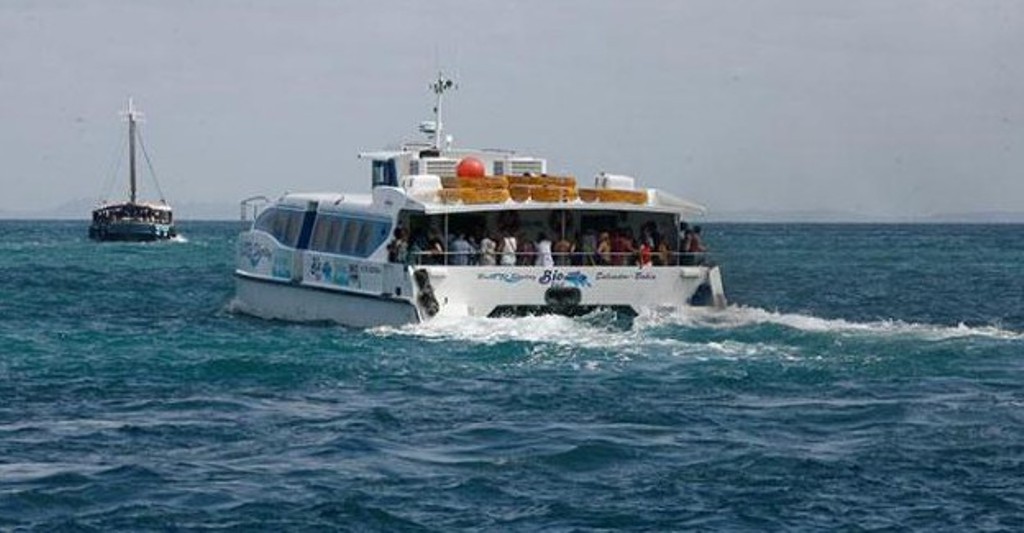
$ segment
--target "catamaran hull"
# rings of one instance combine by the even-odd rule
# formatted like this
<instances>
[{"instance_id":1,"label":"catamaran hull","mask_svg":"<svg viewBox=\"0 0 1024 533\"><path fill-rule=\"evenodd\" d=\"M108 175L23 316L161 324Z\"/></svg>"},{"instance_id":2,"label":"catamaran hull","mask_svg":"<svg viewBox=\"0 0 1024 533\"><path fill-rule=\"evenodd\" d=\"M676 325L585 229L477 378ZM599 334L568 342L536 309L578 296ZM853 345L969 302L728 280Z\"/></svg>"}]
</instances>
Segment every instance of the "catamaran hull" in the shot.
<instances>
[{"instance_id":1,"label":"catamaran hull","mask_svg":"<svg viewBox=\"0 0 1024 533\"><path fill-rule=\"evenodd\" d=\"M428 275L431 292L438 303L437 317L479 316L483 317L555 314L578 316L600 309L608 309L622 315L635 315L648 310L678 310L695 305L725 306L724 294L720 286L712 286L719 277L717 268L704 266L682 267L592 267L582 266L538 267L425 266L417 268ZM715 295L719 298L703 298L703 294Z\"/></svg>"},{"instance_id":2,"label":"catamaran hull","mask_svg":"<svg viewBox=\"0 0 1024 533\"><path fill-rule=\"evenodd\" d=\"M278 280L249 277L243 274L236 274L236 299L233 306L234 310L260 318L299 322L330 322L352 327L363 328L385 326L398 326L421 321L417 309L411 302L398 298L359 294Z\"/></svg>"},{"instance_id":3,"label":"catamaran hull","mask_svg":"<svg viewBox=\"0 0 1024 533\"><path fill-rule=\"evenodd\" d=\"M390 292L374 294L360 293L319 284L262 276L236 271L236 297L233 310L261 318L298 322L330 322L357 328L403 325L442 318L514 316L540 314L582 315L599 309L609 309L625 316L634 316L644 310L677 311L689 306L725 306L718 268L700 267L653 269L576 269L565 274L553 269L517 268L491 270L484 268L410 267L408 271L400 270L408 283L384 284Z\"/></svg>"}]
</instances>

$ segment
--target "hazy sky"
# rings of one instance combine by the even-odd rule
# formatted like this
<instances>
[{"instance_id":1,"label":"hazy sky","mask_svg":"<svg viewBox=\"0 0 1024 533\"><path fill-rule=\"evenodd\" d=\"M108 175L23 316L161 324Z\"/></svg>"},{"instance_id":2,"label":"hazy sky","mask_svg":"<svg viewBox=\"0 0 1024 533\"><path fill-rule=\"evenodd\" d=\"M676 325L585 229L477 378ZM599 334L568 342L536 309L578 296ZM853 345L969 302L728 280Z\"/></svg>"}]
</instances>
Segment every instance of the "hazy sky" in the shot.
<instances>
[{"instance_id":1,"label":"hazy sky","mask_svg":"<svg viewBox=\"0 0 1024 533\"><path fill-rule=\"evenodd\" d=\"M1024 209L1024 1L828 1L824 0L532 1L77 1L1 0L0 5L0 212L47 209L75 199L96 199L103 193L125 133L118 112L130 94L145 114L144 138L168 201L234 203L249 195L308 190L364 191L368 186L368 165L355 154L419 137L414 127L429 117L432 99L427 87L439 64L457 76L461 88L446 101L446 124L459 146L512 148L549 159L549 171L571 173L588 181L598 171L632 174L643 184L667 189L718 210L834 210L881 216Z\"/></svg>"}]
</instances>

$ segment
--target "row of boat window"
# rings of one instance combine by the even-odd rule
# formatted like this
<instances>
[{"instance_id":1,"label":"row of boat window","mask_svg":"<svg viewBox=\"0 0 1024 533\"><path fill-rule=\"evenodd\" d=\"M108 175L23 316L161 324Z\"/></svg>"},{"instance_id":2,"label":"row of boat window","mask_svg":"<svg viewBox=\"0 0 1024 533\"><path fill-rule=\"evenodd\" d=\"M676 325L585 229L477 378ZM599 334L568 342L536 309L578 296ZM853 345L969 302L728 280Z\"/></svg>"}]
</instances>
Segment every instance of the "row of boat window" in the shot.
<instances>
[{"instance_id":1,"label":"row of boat window","mask_svg":"<svg viewBox=\"0 0 1024 533\"><path fill-rule=\"evenodd\" d=\"M301 247L320 252L361 257L367 257L388 239L391 229L391 221L383 218L369 218L317 213L312 229L306 231L306 243L301 242L306 215L306 211L275 208L267 208L256 220L255 229L267 232L284 245L293 248Z\"/></svg>"},{"instance_id":2,"label":"row of boat window","mask_svg":"<svg viewBox=\"0 0 1024 533\"><path fill-rule=\"evenodd\" d=\"M304 217L304 211L270 208L263 211L255 222L255 228L270 234L277 240L286 246L293 247L297 245Z\"/></svg>"}]
</instances>

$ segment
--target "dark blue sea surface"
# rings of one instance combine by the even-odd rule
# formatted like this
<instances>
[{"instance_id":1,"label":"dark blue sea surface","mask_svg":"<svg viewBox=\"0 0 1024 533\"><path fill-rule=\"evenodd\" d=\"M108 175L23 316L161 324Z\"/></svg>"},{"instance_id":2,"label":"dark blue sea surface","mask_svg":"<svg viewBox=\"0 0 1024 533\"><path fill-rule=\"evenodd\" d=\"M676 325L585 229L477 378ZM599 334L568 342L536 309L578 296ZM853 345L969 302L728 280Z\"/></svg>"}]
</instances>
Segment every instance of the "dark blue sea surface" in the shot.
<instances>
[{"instance_id":1,"label":"dark blue sea surface","mask_svg":"<svg viewBox=\"0 0 1024 533\"><path fill-rule=\"evenodd\" d=\"M1024 515L1024 227L1008 225L707 225L705 233L722 266L731 306L727 311L638 316L632 324L601 313L581 318L482 319L373 330L264 321L232 313L234 223L182 223L185 242L99 245L86 240L86 222L0 221L0 530L536 531L815 530L1022 531Z\"/></svg>"}]
</instances>

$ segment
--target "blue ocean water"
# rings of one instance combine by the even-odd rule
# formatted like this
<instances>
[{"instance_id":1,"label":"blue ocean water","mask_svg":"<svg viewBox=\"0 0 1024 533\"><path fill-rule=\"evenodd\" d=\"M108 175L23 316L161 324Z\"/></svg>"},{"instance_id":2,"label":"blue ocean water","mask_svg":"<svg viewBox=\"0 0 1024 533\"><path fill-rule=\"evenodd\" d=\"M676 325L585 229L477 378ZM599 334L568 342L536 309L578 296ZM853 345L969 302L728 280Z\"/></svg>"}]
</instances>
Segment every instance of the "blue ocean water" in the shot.
<instances>
[{"instance_id":1,"label":"blue ocean water","mask_svg":"<svg viewBox=\"0 0 1024 533\"><path fill-rule=\"evenodd\" d=\"M232 256L237 223L183 223L184 243L96 244L85 240L85 222L0 222L0 530L342 530L419 531L486 530L550 531L789 530L1024 530L1024 226L708 224L705 238L718 254L732 306L727 311L639 316L631 325L606 315L475 320L363 331L325 325L299 325L253 319L232 313Z\"/></svg>"}]
</instances>

